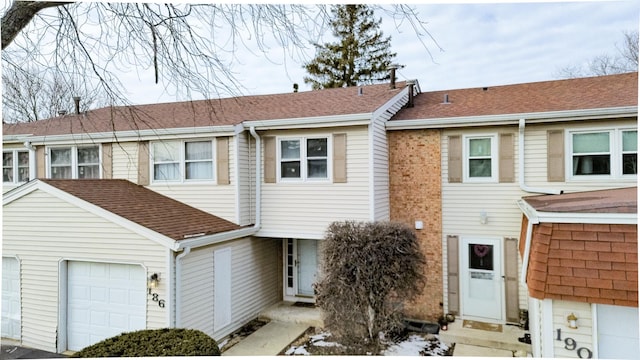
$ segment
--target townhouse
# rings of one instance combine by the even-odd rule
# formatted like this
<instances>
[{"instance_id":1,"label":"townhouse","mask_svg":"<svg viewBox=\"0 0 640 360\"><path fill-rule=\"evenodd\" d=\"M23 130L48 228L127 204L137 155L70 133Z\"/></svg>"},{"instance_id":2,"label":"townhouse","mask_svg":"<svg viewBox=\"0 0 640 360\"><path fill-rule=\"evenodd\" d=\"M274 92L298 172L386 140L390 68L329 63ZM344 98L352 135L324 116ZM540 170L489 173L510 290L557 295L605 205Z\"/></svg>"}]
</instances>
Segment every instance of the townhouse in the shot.
<instances>
[{"instance_id":1,"label":"townhouse","mask_svg":"<svg viewBox=\"0 0 640 360\"><path fill-rule=\"evenodd\" d=\"M499 323L519 323L528 311L534 357L594 357L635 358L638 347L637 176L637 132L638 72L608 76L423 93L415 96L414 106L401 110L387 123L390 157L390 218L414 225L427 257L429 282L422 296L409 308L413 316L434 319L444 313L455 313L459 318Z\"/></svg>"},{"instance_id":2,"label":"townhouse","mask_svg":"<svg viewBox=\"0 0 640 360\"><path fill-rule=\"evenodd\" d=\"M51 351L77 350L120 332L144 328L183 327L199 329L219 340L257 316L261 310L281 300L314 302L313 284L318 275L320 242L330 221L388 219L388 164L384 123L420 88L399 83L307 92L100 109L83 113L72 113L34 123L3 125L3 245L2 336L18 340L24 345Z\"/></svg>"}]
</instances>

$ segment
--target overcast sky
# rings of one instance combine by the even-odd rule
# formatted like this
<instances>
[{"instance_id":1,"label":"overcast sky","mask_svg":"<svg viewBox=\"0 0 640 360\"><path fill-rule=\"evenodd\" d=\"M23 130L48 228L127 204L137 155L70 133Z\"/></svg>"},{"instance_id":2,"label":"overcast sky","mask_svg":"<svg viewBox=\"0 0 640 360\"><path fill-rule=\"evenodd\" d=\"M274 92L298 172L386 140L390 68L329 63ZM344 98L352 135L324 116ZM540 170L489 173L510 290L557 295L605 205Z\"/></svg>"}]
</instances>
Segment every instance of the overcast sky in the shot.
<instances>
[{"instance_id":1,"label":"overcast sky","mask_svg":"<svg viewBox=\"0 0 640 360\"><path fill-rule=\"evenodd\" d=\"M425 26L442 50L429 39L424 40L431 54L420 44L414 31L406 23L398 29L394 21L382 15L382 32L392 37L392 51L397 53L397 63L406 66L398 72L399 80L417 79L422 91L491 86L557 79L558 70L566 66L581 64L600 54L616 54L616 47L622 44L624 31L639 30L640 1L634 1L538 2L532 3L500 2L491 4L468 1L456 4L432 2L416 4L421 18L429 23ZM244 62L235 64L233 70L248 94L291 93L294 83L298 83L302 92L311 88L303 82L304 71L300 59L283 58L281 49L273 48L267 61L262 53L238 56ZM132 104L175 101L175 96L164 94L161 85L153 85L152 70L138 81L127 80ZM314 56L311 48L307 53L309 59Z\"/></svg>"}]
</instances>

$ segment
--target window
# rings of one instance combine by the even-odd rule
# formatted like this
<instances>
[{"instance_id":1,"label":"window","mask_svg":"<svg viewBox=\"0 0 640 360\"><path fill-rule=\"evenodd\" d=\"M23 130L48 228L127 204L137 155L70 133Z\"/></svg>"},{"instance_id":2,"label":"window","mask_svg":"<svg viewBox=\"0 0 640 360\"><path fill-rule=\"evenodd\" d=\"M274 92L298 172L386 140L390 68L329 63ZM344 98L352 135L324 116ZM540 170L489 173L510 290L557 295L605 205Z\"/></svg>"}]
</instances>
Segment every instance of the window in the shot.
<instances>
[{"instance_id":1,"label":"window","mask_svg":"<svg viewBox=\"0 0 640 360\"><path fill-rule=\"evenodd\" d=\"M49 177L55 179L77 179L90 178L95 179L100 178L100 155L99 146L74 146L70 147L49 148Z\"/></svg>"},{"instance_id":2,"label":"window","mask_svg":"<svg viewBox=\"0 0 640 360\"><path fill-rule=\"evenodd\" d=\"M637 174L637 129L630 130L609 129L607 130L572 132L570 136L569 144L570 152L571 175L575 178L594 176L616 177L627 176L633 176Z\"/></svg>"},{"instance_id":3,"label":"window","mask_svg":"<svg viewBox=\"0 0 640 360\"><path fill-rule=\"evenodd\" d=\"M213 180L214 165L213 158L213 144L211 140L205 141L194 141L190 142L180 141L176 141L156 142L152 144L153 176L154 181Z\"/></svg>"},{"instance_id":4,"label":"window","mask_svg":"<svg viewBox=\"0 0 640 360\"><path fill-rule=\"evenodd\" d=\"M325 180L329 179L329 155L328 151L329 143L328 137L315 137L313 138L288 138L279 140L279 176L281 180L295 179L300 180L315 180L313 179Z\"/></svg>"},{"instance_id":5,"label":"window","mask_svg":"<svg viewBox=\"0 0 640 360\"><path fill-rule=\"evenodd\" d=\"M495 136L469 136L465 138L465 180L472 182L476 181L481 182L490 182L497 181L497 142Z\"/></svg>"},{"instance_id":6,"label":"window","mask_svg":"<svg viewBox=\"0 0 640 360\"><path fill-rule=\"evenodd\" d=\"M29 152L25 150L15 150L3 152L3 183L21 183L29 180Z\"/></svg>"}]
</instances>

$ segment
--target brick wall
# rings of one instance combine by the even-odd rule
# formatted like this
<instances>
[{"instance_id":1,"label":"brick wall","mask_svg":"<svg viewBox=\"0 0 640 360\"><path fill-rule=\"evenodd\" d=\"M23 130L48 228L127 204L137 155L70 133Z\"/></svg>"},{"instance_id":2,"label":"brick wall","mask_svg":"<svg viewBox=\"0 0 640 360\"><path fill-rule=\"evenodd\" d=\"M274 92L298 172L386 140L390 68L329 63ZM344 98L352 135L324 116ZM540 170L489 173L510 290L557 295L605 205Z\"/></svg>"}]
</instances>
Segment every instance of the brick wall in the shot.
<instances>
[{"instance_id":1,"label":"brick wall","mask_svg":"<svg viewBox=\"0 0 640 360\"><path fill-rule=\"evenodd\" d=\"M532 243L527 280L530 296L540 299L549 298L583 302L638 307L638 249L636 225L578 224L556 224L542 223L533 226Z\"/></svg>"},{"instance_id":2,"label":"brick wall","mask_svg":"<svg viewBox=\"0 0 640 360\"><path fill-rule=\"evenodd\" d=\"M440 132L435 130L388 131L389 149L390 192L390 217L392 221L398 221L408 224L413 228L416 220L424 221L424 230L415 230L427 262L425 270L426 282L423 290L416 300L405 305L406 315L413 318L435 321L442 312L443 290L442 255L441 178L441 159Z\"/></svg>"}]
</instances>

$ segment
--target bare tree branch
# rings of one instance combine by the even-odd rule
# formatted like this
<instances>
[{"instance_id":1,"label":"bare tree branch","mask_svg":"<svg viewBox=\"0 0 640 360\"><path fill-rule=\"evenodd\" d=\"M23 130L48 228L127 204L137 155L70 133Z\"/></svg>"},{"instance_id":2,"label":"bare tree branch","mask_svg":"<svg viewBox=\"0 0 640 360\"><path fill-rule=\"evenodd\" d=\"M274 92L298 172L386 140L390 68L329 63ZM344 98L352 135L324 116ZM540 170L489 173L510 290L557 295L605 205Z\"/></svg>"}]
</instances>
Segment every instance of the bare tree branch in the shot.
<instances>
[{"instance_id":1,"label":"bare tree branch","mask_svg":"<svg viewBox=\"0 0 640 360\"><path fill-rule=\"evenodd\" d=\"M27 1L14 1L10 8L7 10L2 18L1 25L1 42L3 51L16 37L32 20L37 13L44 9L69 4L69 2Z\"/></svg>"}]
</instances>

